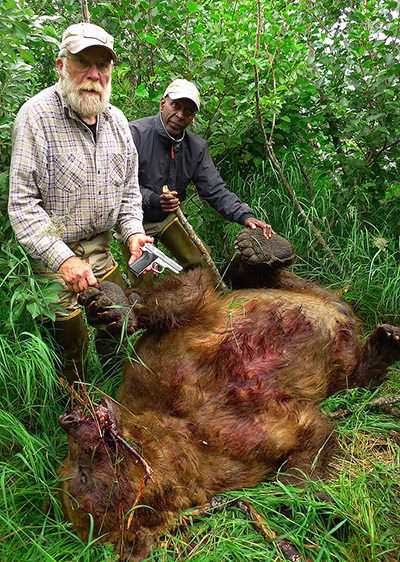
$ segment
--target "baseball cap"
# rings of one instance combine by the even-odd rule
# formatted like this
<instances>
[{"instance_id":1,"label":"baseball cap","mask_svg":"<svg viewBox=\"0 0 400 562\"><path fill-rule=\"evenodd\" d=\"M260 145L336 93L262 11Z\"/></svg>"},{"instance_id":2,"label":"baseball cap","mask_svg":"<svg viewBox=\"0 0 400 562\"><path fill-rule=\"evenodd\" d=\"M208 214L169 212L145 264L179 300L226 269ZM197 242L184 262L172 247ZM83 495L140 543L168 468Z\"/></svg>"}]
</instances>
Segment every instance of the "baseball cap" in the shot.
<instances>
[{"instance_id":1,"label":"baseball cap","mask_svg":"<svg viewBox=\"0 0 400 562\"><path fill-rule=\"evenodd\" d=\"M114 38L102 28L93 24L82 22L83 23L74 24L70 26L64 31L59 49L65 48L72 54L76 54L85 49L92 46L100 46L106 48L110 53L115 63L117 58L113 48L114 42Z\"/></svg>"},{"instance_id":2,"label":"baseball cap","mask_svg":"<svg viewBox=\"0 0 400 562\"><path fill-rule=\"evenodd\" d=\"M184 79L177 79L169 84L164 93L164 97L169 96L172 100L186 98L192 100L195 104L198 111L200 108L200 94L197 88L193 83L188 81Z\"/></svg>"}]
</instances>

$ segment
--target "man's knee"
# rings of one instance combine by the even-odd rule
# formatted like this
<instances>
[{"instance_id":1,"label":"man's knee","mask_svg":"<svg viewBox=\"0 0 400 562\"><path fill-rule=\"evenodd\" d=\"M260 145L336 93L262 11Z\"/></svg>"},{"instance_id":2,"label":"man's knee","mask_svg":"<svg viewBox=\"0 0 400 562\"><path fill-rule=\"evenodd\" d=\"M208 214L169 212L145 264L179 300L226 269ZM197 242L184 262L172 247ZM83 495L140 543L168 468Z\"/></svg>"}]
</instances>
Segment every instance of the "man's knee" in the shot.
<instances>
[{"instance_id":1,"label":"man's knee","mask_svg":"<svg viewBox=\"0 0 400 562\"><path fill-rule=\"evenodd\" d=\"M178 262L182 265L185 270L193 269L195 267L200 266L205 267L205 262L202 254L199 249L189 237L186 231L177 218L174 218L161 232L159 236L160 241L170 252Z\"/></svg>"}]
</instances>

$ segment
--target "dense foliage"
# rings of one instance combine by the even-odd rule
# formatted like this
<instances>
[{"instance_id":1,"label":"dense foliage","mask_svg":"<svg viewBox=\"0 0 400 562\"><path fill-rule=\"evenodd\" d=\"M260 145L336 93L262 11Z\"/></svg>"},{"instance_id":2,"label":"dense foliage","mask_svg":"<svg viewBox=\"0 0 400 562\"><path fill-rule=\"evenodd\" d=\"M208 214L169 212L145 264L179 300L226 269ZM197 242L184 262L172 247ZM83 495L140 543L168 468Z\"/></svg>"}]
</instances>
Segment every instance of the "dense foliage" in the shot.
<instances>
[{"instance_id":1,"label":"dense foliage","mask_svg":"<svg viewBox=\"0 0 400 562\"><path fill-rule=\"evenodd\" d=\"M129 119L156 113L160 97L166 85L176 76L186 77L198 83L202 96L202 105L193 129L208 139L210 150L232 190L239 189L242 199L257 206L258 214L270 221L277 231L289 236L288 218L294 205L299 218L298 228L306 230L294 241L300 255L315 245L324 270L337 256L337 237L351 237L355 222L370 235L369 260L377 253L398 258L400 229L399 220L400 185L398 181L400 116L399 89L400 62L398 54L399 13L396 2L383 0L358 5L354 2L266 1L257 0L192 2L179 0L115 1L109 3L89 2L90 20L107 28L115 37L119 61L114 73L113 102L123 109ZM11 128L17 111L25 100L56 80L55 63L58 42L63 29L72 22L82 21L80 0L40 0L36 2L5 0L0 10L0 42L3 58L0 74L0 203L3 232L10 237L5 209L7 194ZM205 219L194 217L194 223L214 245L217 261L223 248L222 232L230 229L206 210ZM254 194L252 179L256 176L265 185L261 193ZM274 198L282 199L287 198L280 213L274 213Z\"/></svg>"},{"instance_id":2,"label":"dense foliage","mask_svg":"<svg viewBox=\"0 0 400 562\"><path fill-rule=\"evenodd\" d=\"M378 321L399 322L400 237L400 200L399 7L396 1L284 0L198 0L113 0L109 2L89 1L91 21L107 28L115 37L119 60L113 75L113 102L131 119L156 113L164 87L175 77L185 77L197 83L202 95L202 105L193 128L208 140L210 149L230 188L253 207L256 213L295 244L298 257L294 270L340 291L356 308L369 330ZM12 125L21 103L57 80L55 63L61 31L71 23L82 20L79 0L3 0L0 9L0 45L3 59L0 68L0 348L0 560L100 561L113 559L112 549L82 546L68 526L63 526L53 498L56 465L65 452L65 441L56 420L66 405L55 374L56 357L33 319L54 314L48 306L56 298L57 286L37 284L24 251L14 240L6 211ZM340 424L341 457L335 463L335 477L326 486L334 501L330 505L320 504L296 491L269 484L246 494L273 526L311 560L398 560L399 486L398 419L365 409L371 394L348 393L333 400L328 407L356 406L356 416ZM224 514L195 524L191 530L203 544L192 560L277 560L276 543L264 543L243 519ZM189 206L191 221L212 249L216 263L221 264L231 249L237 226L224 222L194 197ZM104 381L92 350L90 357L91 381L113 395L119 380ZM153 560L173 560L174 541L184 549L185 537L164 542ZM400 394L397 370L384 390ZM40 503L48 494L55 511L43 515Z\"/></svg>"},{"instance_id":3,"label":"dense foliage","mask_svg":"<svg viewBox=\"0 0 400 562\"><path fill-rule=\"evenodd\" d=\"M398 178L400 114L399 101L399 16L396 2L383 0L362 4L350 2L262 1L259 16L256 0L191 2L180 0L161 0L139 1L115 0L109 3L97 2L88 3L92 21L104 26L115 36L119 62L115 72L113 102L124 110L128 118L136 118L156 112L161 94L167 83L176 76L187 77L198 84L202 94L202 108L194 128L208 139L213 155L226 172L238 166L242 173L258 169L267 158L256 114L256 92L263 125L279 160L304 171L303 190L307 188L308 206L312 206L314 185L322 181L329 183L342 207L354 202L361 213L377 220L391 218L393 237L400 234L399 223L395 218L399 210L400 190ZM54 61L61 32L71 21L81 21L79 0L44 0L17 3L13 0L5 0L0 12L0 40L3 56L1 72L1 171L7 170L10 151L10 129L16 112L23 101L55 80ZM258 69L259 81L255 83L254 66ZM277 188L272 180L269 187Z\"/></svg>"}]
</instances>

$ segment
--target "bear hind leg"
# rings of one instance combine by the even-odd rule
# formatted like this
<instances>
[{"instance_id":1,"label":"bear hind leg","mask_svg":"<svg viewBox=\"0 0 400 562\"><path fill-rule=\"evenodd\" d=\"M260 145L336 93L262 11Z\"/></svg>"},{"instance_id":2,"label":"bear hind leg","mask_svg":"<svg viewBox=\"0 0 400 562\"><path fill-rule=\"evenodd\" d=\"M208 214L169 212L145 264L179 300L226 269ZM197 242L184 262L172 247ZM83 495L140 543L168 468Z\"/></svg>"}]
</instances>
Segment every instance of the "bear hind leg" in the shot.
<instances>
[{"instance_id":1,"label":"bear hind leg","mask_svg":"<svg viewBox=\"0 0 400 562\"><path fill-rule=\"evenodd\" d=\"M336 438L333 432L331 424L319 411L315 411L314 419L314 423L304 429L298 436L298 445L287 458L287 462L282 467L282 472L278 475L278 479L282 482L286 484L294 485L301 488L307 487L308 479L314 481L326 478L327 474L327 468L331 459L332 454L336 447Z\"/></svg>"},{"instance_id":2,"label":"bear hind leg","mask_svg":"<svg viewBox=\"0 0 400 562\"><path fill-rule=\"evenodd\" d=\"M392 326L388 324L384 324L377 327L367 340L363 348L361 359L354 375L351 380L353 387L374 387L379 386L386 376L389 368L395 362L400 360L400 328Z\"/></svg>"}]
</instances>

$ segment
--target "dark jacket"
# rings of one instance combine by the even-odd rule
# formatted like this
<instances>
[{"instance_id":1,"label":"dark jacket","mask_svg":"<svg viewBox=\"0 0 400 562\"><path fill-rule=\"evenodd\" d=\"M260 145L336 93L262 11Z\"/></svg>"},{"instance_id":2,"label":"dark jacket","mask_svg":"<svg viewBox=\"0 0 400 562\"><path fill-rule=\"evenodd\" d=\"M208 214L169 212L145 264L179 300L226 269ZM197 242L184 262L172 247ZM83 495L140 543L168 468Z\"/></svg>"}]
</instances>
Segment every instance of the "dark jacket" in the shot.
<instances>
[{"instance_id":1,"label":"dark jacket","mask_svg":"<svg viewBox=\"0 0 400 562\"><path fill-rule=\"evenodd\" d=\"M228 190L225 183L217 172L207 148L207 143L199 136L186 130L181 140L175 140L167 133L161 120L161 115L139 119L130 123L130 130L139 155L139 183L143 200L144 222L160 222L167 216L161 209L159 197L162 192L163 185L167 185L171 191L177 191L179 200L183 202L186 197L186 189L191 181L195 185L200 198L206 201L227 220L241 224L248 218L254 216L252 209L246 204L241 202L237 195Z\"/></svg>"}]
</instances>

